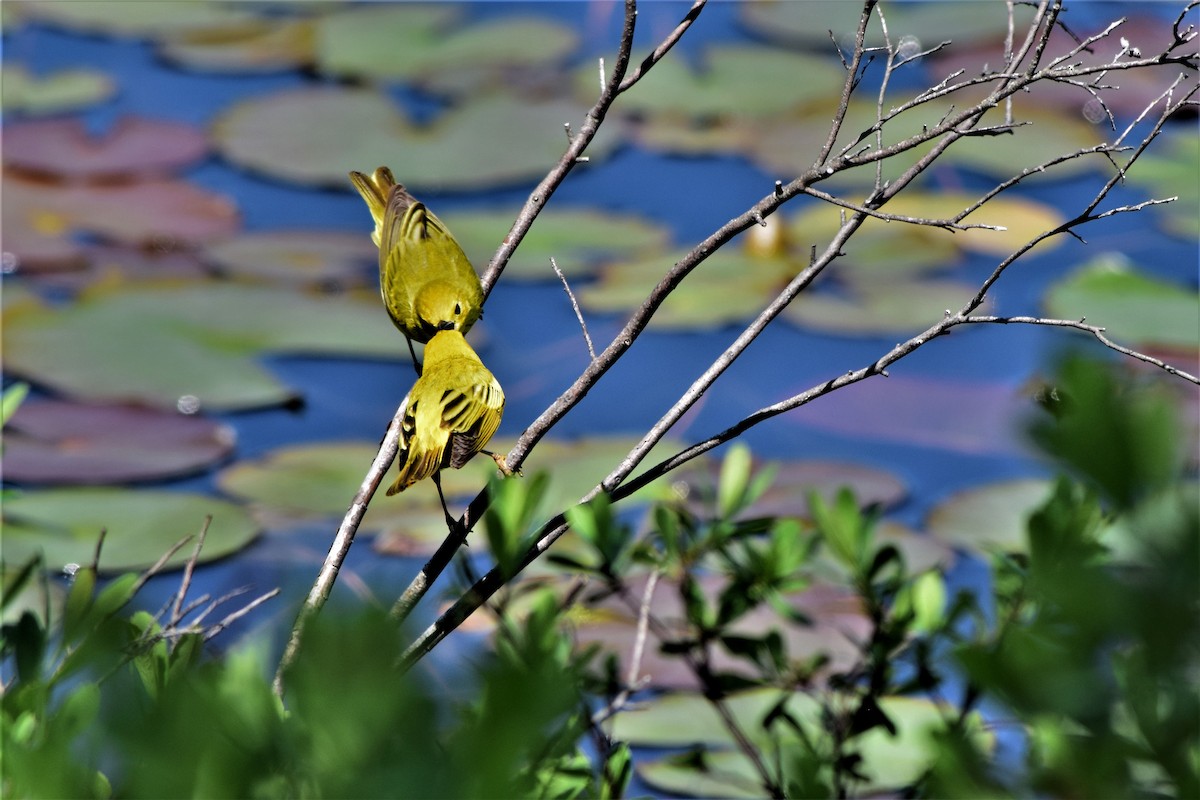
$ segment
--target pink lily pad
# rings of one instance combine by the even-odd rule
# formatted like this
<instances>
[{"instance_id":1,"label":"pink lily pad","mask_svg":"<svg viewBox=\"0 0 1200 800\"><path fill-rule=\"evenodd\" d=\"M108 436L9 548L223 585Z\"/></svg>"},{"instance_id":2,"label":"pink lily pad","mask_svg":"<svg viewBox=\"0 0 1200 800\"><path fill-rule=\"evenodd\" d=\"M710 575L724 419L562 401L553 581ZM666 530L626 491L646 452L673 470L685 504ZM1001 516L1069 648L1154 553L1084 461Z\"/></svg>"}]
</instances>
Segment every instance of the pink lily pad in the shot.
<instances>
[{"instance_id":1,"label":"pink lily pad","mask_svg":"<svg viewBox=\"0 0 1200 800\"><path fill-rule=\"evenodd\" d=\"M132 405L91 404L39 399L25 402L9 422L4 437L4 479L20 483L100 485L149 480L164 480L198 473L231 455L237 438L232 427L207 419Z\"/></svg>"},{"instance_id":2,"label":"pink lily pad","mask_svg":"<svg viewBox=\"0 0 1200 800\"><path fill-rule=\"evenodd\" d=\"M843 388L831 396L811 403L789 418L799 423L853 437L933 447L957 452L984 454L1014 454L1022 452L1019 437L1015 434L1017 420L1029 403L1011 387L999 384L894 376L889 378L875 378Z\"/></svg>"},{"instance_id":3,"label":"pink lily pad","mask_svg":"<svg viewBox=\"0 0 1200 800\"><path fill-rule=\"evenodd\" d=\"M305 230L280 230L244 233L236 237L207 245L202 249L202 256L209 265L222 274L263 280L345 287L377 284L378 250L367 236L339 231Z\"/></svg>"},{"instance_id":4,"label":"pink lily pad","mask_svg":"<svg viewBox=\"0 0 1200 800\"><path fill-rule=\"evenodd\" d=\"M70 240L73 233L87 233L112 241L168 251L232 234L240 225L239 213L229 199L181 181L155 180L116 185L55 185L6 174L3 219L5 251L16 260L15 269L20 271L27 262L34 268L86 262L81 246Z\"/></svg>"},{"instance_id":5,"label":"pink lily pad","mask_svg":"<svg viewBox=\"0 0 1200 800\"><path fill-rule=\"evenodd\" d=\"M65 180L97 181L169 173L201 160L208 152L207 138L202 131L180 122L138 117L124 117L102 136L90 136L80 119L61 118L15 123L5 129L4 160L7 166L30 173Z\"/></svg>"}]
</instances>

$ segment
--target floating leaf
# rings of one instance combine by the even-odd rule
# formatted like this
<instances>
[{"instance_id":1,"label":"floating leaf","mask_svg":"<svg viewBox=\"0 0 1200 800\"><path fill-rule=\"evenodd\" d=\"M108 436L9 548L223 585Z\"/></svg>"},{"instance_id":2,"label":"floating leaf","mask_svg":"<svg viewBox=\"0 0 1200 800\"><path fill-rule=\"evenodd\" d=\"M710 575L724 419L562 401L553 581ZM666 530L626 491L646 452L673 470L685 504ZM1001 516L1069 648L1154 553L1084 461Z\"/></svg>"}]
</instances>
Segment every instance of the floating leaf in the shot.
<instances>
[{"instance_id":1,"label":"floating leaf","mask_svg":"<svg viewBox=\"0 0 1200 800\"><path fill-rule=\"evenodd\" d=\"M823 50L831 49L830 32L843 49L851 47L864 8L861 4L836 2L782 3L771 0L757 0L738 5L740 21L754 32L771 40ZM1007 29L1008 15L1003 5L984 7L968 3L941 3L930 6L899 4L881 6L886 19L890 40L895 44L907 39L915 40L910 48L914 53L937 45L948 39L961 46L983 37L1001 34ZM878 47L884 44L878 6L868 25L866 47ZM1018 6L1014 11L1017 29L1032 20L1033 10Z\"/></svg>"},{"instance_id":2,"label":"floating leaf","mask_svg":"<svg viewBox=\"0 0 1200 800\"><path fill-rule=\"evenodd\" d=\"M0 107L7 113L21 113L31 115L51 114L78 109L102 102L112 97L116 90L115 82L106 74L92 69L70 69L57 71L40 77L32 75L23 66L16 64L5 64L2 69L4 91L0 97ZM7 161L11 128L7 128L5 155Z\"/></svg>"},{"instance_id":3,"label":"floating leaf","mask_svg":"<svg viewBox=\"0 0 1200 800\"><path fill-rule=\"evenodd\" d=\"M458 23L456 10L448 7L427 7L408 5L376 5L334 13L319 20L316 35L316 53L318 69L331 75L389 79L417 80L466 69L496 72L515 67L543 67L560 60L576 47L576 36L571 30L548 20L531 17L511 17L468 24Z\"/></svg>"},{"instance_id":4,"label":"floating leaf","mask_svg":"<svg viewBox=\"0 0 1200 800\"><path fill-rule=\"evenodd\" d=\"M730 629L731 633L746 636L762 636L773 629L780 632L790 658L800 659L823 653L830 659L823 669L823 674L850 669L860 657L859 644L870 636L870 622L863 613L861 602L850 589L818 582L803 591L787 595L785 602L813 623L809 625L786 624L774 607L763 605L742 616ZM666 630L674 637L686 636L685 613L677 582L665 579L658 583L649 603L650 612L660 623L659 632L650 632L640 669L655 688L697 690L701 688L695 674L682 659L661 650L661 631ZM574 620L576 645L584 648L595 643L617 655L623 672L630 668L629 659L638 635L638 622L620 602L610 597L598 605L590 606ZM754 677L754 671L744 660L735 658L722 648L713 648L711 665L714 671L734 673L749 678ZM697 582L707 601L713 604L725 585L725 579L715 574L703 574ZM628 581L631 596L642 597L646 579L640 576ZM675 735L692 736L695 730L677 731Z\"/></svg>"},{"instance_id":5,"label":"floating leaf","mask_svg":"<svg viewBox=\"0 0 1200 800\"><path fill-rule=\"evenodd\" d=\"M1065 118L1060 111L1045 108L1019 97L1014 104L1014 122L1023 123L1010 134L965 137L952 144L939 159L939 163L969 168L1001 180L1044 162L1102 142L1101 130L1085 120ZM795 113L768 119L747 130L729 130L725 137L764 168L788 177L809 170L826 142L838 106L835 98L810 103ZM879 110L873 102L851 101L832 155L851 155L897 144L938 125L948 116L974 103L952 94L949 98L919 104L887 120L880 134L868 133L877 121ZM879 163L883 182L894 181L934 147L932 140L883 159L835 174L826 182L831 186L874 186ZM1110 168L1103 156L1095 155L1059 163L1045 174L1063 179ZM977 127L999 125L1006 122L1002 107L986 113ZM885 116L912 98L898 95L884 105ZM895 199L884 211L892 209Z\"/></svg>"},{"instance_id":6,"label":"floating leaf","mask_svg":"<svg viewBox=\"0 0 1200 800\"><path fill-rule=\"evenodd\" d=\"M535 178L558 160L565 146L562 124L580 118L583 109L559 101L535 102L497 93L442 113L430 124L418 127L406 120L387 95L373 90L326 87L291 90L236 104L215 122L214 137L222 154L236 164L291 182L348 188L348 171L388 163L409 188L463 189L505 185ZM603 155L613 145L602 136L587 151L594 158Z\"/></svg>"},{"instance_id":7,"label":"floating leaf","mask_svg":"<svg viewBox=\"0 0 1200 800\"><path fill-rule=\"evenodd\" d=\"M14 123L5 128L5 165L29 172L72 181L105 180L166 173L183 168L203 158L208 150L207 138L201 131L189 125L173 121L129 116L120 119L102 136L90 136L80 119L53 119Z\"/></svg>"},{"instance_id":8,"label":"floating leaf","mask_svg":"<svg viewBox=\"0 0 1200 800\"><path fill-rule=\"evenodd\" d=\"M254 10L219 0L192 0L184 4L149 2L142 0L90 0L86 2L31 2L21 4L21 13L30 19L53 24L73 30L123 36L152 37L165 37L196 29L224 26L258 18Z\"/></svg>"},{"instance_id":9,"label":"floating leaf","mask_svg":"<svg viewBox=\"0 0 1200 800\"><path fill-rule=\"evenodd\" d=\"M905 483L893 473L859 464L811 460L769 461L764 463L775 470L774 479L758 500L742 513L743 518L766 517L809 517L808 493L815 492L829 503L841 488L851 488L861 506L875 505L889 507L901 502L906 495ZM695 471L686 478L692 488L689 498L698 514L712 510L711 500L716 482L716 471L704 472Z\"/></svg>"},{"instance_id":10,"label":"floating leaf","mask_svg":"<svg viewBox=\"0 0 1200 800\"><path fill-rule=\"evenodd\" d=\"M667 243L668 231L633 215L618 215L590 209L573 209L559 210L552 208L541 213L504 271L505 279L558 280L548 260L553 257L563 273L569 277L591 274L592 269L598 262L660 249ZM453 233L473 263L481 270L507 235L519 208L490 211L449 212L439 215Z\"/></svg>"},{"instance_id":11,"label":"floating leaf","mask_svg":"<svg viewBox=\"0 0 1200 800\"><path fill-rule=\"evenodd\" d=\"M59 570L70 564L84 565L92 563L100 530L107 530L100 560L100 570L109 573L147 568L185 536L198 534L207 514L213 517L199 561L211 561L242 549L258 535L259 528L237 505L206 495L161 491L96 488L31 490L6 498L3 512L5 561L17 565L41 551L48 569ZM186 561L192 549L185 547L168 562L168 567L178 567Z\"/></svg>"},{"instance_id":12,"label":"floating leaf","mask_svg":"<svg viewBox=\"0 0 1200 800\"><path fill-rule=\"evenodd\" d=\"M262 231L242 234L234 238L208 245L202 250L205 261L222 274L271 281L314 284L329 286L377 285L378 251L368 236L343 232L301 229Z\"/></svg>"},{"instance_id":13,"label":"floating leaf","mask_svg":"<svg viewBox=\"0 0 1200 800\"><path fill-rule=\"evenodd\" d=\"M1193 90L1197 79L1194 70L1180 70L1174 63L1155 66L1109 70L1092 77L1082 77L1074 81L1039 81L1022 94L1026 101L1066 120L1087 120L1110 127L1105 105L1118 119L1123 116L1133 117L1141 114L1175 83L1175 97ZM1069 65L1077 70L1109 64L1126 42L1147 57L1173 46L1171 25L1155 13L1137 14L1140 5L1117 11L1107 18L1081 19L1068 30L1056 26L1051 30L1048 45L1036 51L1041 65L1069 56ZM962 68L969 76L999 69L1006 63L1005 27L996 26L987 42L976 42L967 47L951 47L930 56L930 67L936 74L945 75ZM1109 24L1119 22L1107 38L1092 42L1089 47L1079 48L1079 42L1102 32ZM972 103L992 86L981 86L964 102L963 107ZM1033 56L1031 52L1013 71L1022 72L1030 67Z\"/></svg>"},{"instance_id":14,"label":"floating leaf","mask_svg":"<svg viewBox=\"0 0 1200 800\"><path fill-rule=\"evenodd\" d=\"M994 483L960 492L940 502L930 513L926 522L926 528L930 534L952 545L976 552L998 551L1024 553L1027 547L1026 527L1029 515L1049 498L1053 487L1052 482L1041 479L1021 479Z\"/></svg>"},{"instance_id":15,"label":"floating leaf","mask_svg":"<svg viewBox=\"0 0 1200 800\"><path fill-rule=\"evenodd\" d=\"M879 699L879 708L897 729L894 736L881 725L854 738L854 752L862 758L855 767L866 779L855 788L867 794L888 793L900 787L911 785L922 777L938 757L938 745L932 734L946 728L950 709L923 698L885 697ZM657 789L689 797L762 797L763 791L758 772L746 757L735 749L727 733L726 745L731 748L704 753L699 759L672 757L641 763L637 769L642 779ZM808 695L797 694L787 707L792 716L804 729L808 743L830 735L822 726L820 708ZM690 710L701 718L716 714L701 710L710 703L697 694L691 702L677 701L672 715L679 717L680 729L685 731L693 726L684 715ZM728 699L728 706L746 695L760 705L758 720L780 699L777 690L763 689ZM977 716L973 721L974 732L983 747L990 747L990 737L980 731ZM760 731L761 723L745 717L741 728L746 731ZM805 747L784 732L785 739L780 745L785 749ZM630 711L617 716L618 729L622 720L646 712ZM773 759L774 743L768 741L766 757Z\"/></svg>"},{"instance_id":16,"label":"floating leaf","mask_svg":"<svg viewBox=\"0 0 1200 800\"><path fill-rule=\"evenodd\" d=\"M315 35L313 20L273 18L267 19L247 19L234 24L182 31L161 44L158 53L171 62L190 69L219 72L248 73L286 71L310 65L314 61Z\"/></svg>"},{"instance_id":17,"label":"floating leaf","mask_svg":"<svg viewBox=\"0 0 1200 800\"><path fill-rule=\"evenodd\" d=\"M92 234L117 242L168 250L230 235L238 228L239 220L235 207L225 198L181 181L155 180L107 186L77 185L57 186L6 175L3 220L5 235L4 249L16 258L17 270L27 263L32 269L86 264L81 247L69 240L70 234L78 232Z\"/></svg>"},{"instance_id":18,"label":"floating leaf","mask_svg":"<svg viewBox=\"0 0 1200 800\"><path fill-rule=\"evenodd\" d=\"M1193 286L1187 287L1151 276L1139 270L1118 254L1106 254L1084 264L1069 276L1051 287L1045 298L1046 313L1054 317L1072 319L1087 318L1089 322L1105 326L1107 336L1126 345L1159 345L1191 349L1200 347L1200 301Z\"/></svg>"},{"instance_id":19,"label":"floating leaf","mask_svg":"<svg viewBox=\"0 0 1200 800\"><path fill-rule=\"evenodd\" d=\"M854 437L903 443L967 453L1006 453L1021 452L1013 436L1016 420L1029 403L1010 387L998 384L893 376L860 382L838 390L832 398L823 398L807 405L793 417L796 422Z\"/></svg>"},{"instance_id":20,"label":"floating leaf","mask_svg":"<svg viewBox=\"0 0 1200 800\"><path fill-rule=\"evenodd\" d=\"M1142 156L1128 174L1128 182L1143 189L1156 198L1178 197L1176 201L1164 206L1156 206L1152 213L1166 215L1168 231L1182 238L1193 241L1200 238L1200 193L1197 188L1193 167L1200 162L1200 137L1180 132L1160 138L1151 149Z\"/></svg>"},{"instance_id":21,"label":"floating leaf","mask_svg":"<svg viewBox=\"0 0 1200 800\"><path fill-rule=\"evenodd\" d=\"M7 481L52 484L104 484L176 478L200 472L231 454L237 437L232 427L209 419L129 405L84 404L58 400L37 399L24 403L6 428L4 439L4 476Z\"/></svg>"},{"instance_id":22,"label":"floating leaf","mask_svg":"<svg viewBox=\"0 0 1200 800\"><path fill-rule=\"evenodd\" d=\"M801 294L784 312L785 317L801 326L833 334L876 336L905 336L917 333L933 325L944 316L946 310L957 311L978 293L978 286L959 282L927 280L912 280L893 283L863 283L842 294L809 291Z\"/></svg>"},{"instance_id":23,"label":"floating leaf","mask_svg":"<svg viewBox=\"0 0 1200 800\"><path fill-rule=\"evenodd\" d=\"M389 358L404 358L405 346L376 301L306 294L277 286L172 283L95 289L84 294L78 304L63 308L24 307L7 312L5 335L6 369L71 396L105 401L136 401L173 408L185 396L207 409L240 409L266 406L292 401L296 396L254 361L266 352Z\"/></svg>"},{"instance_id":24,"label":"floating leaf","mask_svg":"<svg viewBox=\"0 0 1200 800\"><path fill-rule=\"evenodd\" d=\"M701 119L726 116L766 116L779 113L824 95L834 96L840 92L844 79L844 70L835 58L811 56L758 45L712 45L705 50L698 68L693 68L680 58L663 59L622 101L619 108L624 112L667 117ZM594 64L579 71L576 84L582 97L595 97L597 79Z\"/></svg>"},{"instance_id":25,"label":"floating leaf","mask_svg":"<svg viewBox=\"0 0 1200 800\"><path fill-rule=\"evenodd\" d=\"M801 263L785 258L769 258L753 255L733 247L727 247L714 253L698 266L672 292L652 318L651 325L661 328L690 330L716 328L754 317L778 290L801 269ZM684 254L678 252L610 265L604 269L598 282L581 288L577 293L583 308L604 313L629 312L641 306L664 275Z\"/></svg>"}]
</instances>

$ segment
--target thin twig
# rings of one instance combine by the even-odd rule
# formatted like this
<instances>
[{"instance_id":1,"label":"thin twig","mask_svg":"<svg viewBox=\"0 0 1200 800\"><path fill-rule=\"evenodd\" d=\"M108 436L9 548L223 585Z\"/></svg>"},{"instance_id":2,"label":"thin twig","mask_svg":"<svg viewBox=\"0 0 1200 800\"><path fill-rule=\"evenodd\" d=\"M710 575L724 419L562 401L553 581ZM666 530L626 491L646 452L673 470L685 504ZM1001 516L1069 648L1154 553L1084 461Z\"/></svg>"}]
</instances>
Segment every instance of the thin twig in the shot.
<instances>
[{"instance_id":1,"label":"thin twig","mask_svg":"<svg viewBox=\"0 0 1200 800\"><path fill-rule=\"evenodd\" d=\"M550 262L554 271L562 283L581 328L591 360L595 361L596 355L592 340L588 331L587 326L578 302L570 287L566 277L562 270L558 266L554 257L550 257Z\"/></svg>"}]
</instances>

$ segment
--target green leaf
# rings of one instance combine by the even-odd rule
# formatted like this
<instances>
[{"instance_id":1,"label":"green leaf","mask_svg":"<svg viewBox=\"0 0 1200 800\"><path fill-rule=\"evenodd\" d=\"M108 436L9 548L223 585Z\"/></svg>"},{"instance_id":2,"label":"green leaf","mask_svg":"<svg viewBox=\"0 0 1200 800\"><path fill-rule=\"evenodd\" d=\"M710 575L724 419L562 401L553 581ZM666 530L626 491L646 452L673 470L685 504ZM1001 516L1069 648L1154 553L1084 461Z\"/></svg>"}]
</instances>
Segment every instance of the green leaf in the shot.
<instances>
[{"instance_id":1,"label":"green leaf","mask_svg":"<svg viewBox=\"0 0 1200 800\"><path fill-rule=\"evenodd\" d=\"M26 383L16 382L4 390L0 402L0 426L7 425L13 415L21 405L28 394L30 386Z\"/></svg>"},{"instance_id":2,"label":"green leaf","mask_svg":"<svg viewBox=\"0 0 1200 800\"><path fill-rule=\"evenodd\" d=\"M731 519L745 507L751 472L752 462L749 448L739 441L731 446L722 462L717 494L717 510L721 519Z\"/></svg>"},{"instance_id":3,"label":"green leaf","mask_svg":"<svg viewBox=\"0 0 1200 800\"><path fill-rule=\"evenodd\" d=\"M1138 501L1168 487L1181 477L1186 455L1177 415L1170 396L1155 386L1121 385L1108 365L1080 358L1070 358L1058 367L1055 390L1062 400L1053 410L1053 415L1036 420L1030 428L1031 435L1047 453L1058 458L1074 471L1090 479L1120 508L1129 509Z\"/></svg>"}]
</instances>

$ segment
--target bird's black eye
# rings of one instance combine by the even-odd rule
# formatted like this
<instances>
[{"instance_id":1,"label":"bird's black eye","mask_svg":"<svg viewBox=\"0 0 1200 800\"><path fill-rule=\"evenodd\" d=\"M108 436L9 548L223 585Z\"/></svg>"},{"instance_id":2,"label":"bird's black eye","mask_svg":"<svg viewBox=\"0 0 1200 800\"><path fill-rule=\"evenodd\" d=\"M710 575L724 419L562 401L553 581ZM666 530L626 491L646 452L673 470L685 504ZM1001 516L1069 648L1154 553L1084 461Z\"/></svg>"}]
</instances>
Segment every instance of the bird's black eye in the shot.
<instances>
[{"instance_id":1,"label":"bird's black eye","mask_svg":"<svg viewBox=\"0 0 1200 800\"><path fill-rule=\"evenodd\" d=\"M461 303L456 303L455 306L454 311L455 315L458 315L462 313Z\"/></svg>"}]
</instances>

